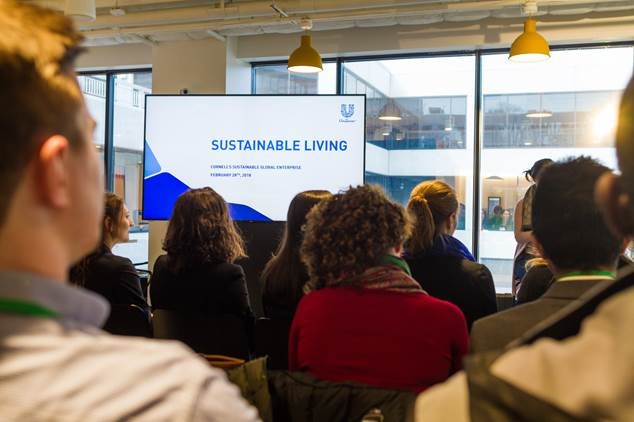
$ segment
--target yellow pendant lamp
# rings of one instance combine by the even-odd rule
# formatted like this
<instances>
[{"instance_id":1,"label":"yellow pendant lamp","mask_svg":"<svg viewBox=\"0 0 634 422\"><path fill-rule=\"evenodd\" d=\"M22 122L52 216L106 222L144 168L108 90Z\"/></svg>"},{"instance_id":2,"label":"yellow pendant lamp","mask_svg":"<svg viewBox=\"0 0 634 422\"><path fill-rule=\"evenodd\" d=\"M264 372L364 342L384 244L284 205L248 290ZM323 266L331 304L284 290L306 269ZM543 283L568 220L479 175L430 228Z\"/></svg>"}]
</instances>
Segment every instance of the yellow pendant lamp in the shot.
<instances>
[{"instance_id":1,"label":"yellow pendant lamp","mask_svg":"<svg viewBox=\"0 0 634 422\"><path fill-rule=\"evenodd\" d=\"M536 62L545 60L550 58L550 51L548 43L546 39L536 31L536 22L531 16L524 22L524 31L512 44L509 54L509 60L516 62Z\"/></svg>"},{"instance_id":2,"label":"yellow pendant lamp","mask_svg":"<svg viewBox=\"0 0 634 422\"><path fill-rule=\"evenodd\" d=\"M320 55L311 45L311 35L305 34L301 36L300 47L293 51L289 57L288 64L288 70L292 72L301 73L317 73L323 70L322 60Z\"/></svg>"}]
</instances>

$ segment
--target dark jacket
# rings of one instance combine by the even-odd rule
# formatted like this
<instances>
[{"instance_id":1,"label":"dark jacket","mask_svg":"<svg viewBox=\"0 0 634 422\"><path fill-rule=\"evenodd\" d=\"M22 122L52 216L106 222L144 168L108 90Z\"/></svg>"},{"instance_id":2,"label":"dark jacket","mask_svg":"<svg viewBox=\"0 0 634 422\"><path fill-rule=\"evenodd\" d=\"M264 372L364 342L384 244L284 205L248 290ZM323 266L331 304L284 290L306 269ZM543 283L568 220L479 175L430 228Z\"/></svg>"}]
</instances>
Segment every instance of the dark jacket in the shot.
<instances>
[{"instance_id":1,"label":"dark jacket","mask_svg":"<svg viewBox=\"0 0 634 422\"><path fill-rule=\"evenodd\" d=\"M585 294L582 299L571 304L561 311L554 317L549 319L547 323L541 324L531 329L525 333L519 338L513 342L512 346L528 345L542 338L551 338L557 340L562 340L579 334L583 320L591 315L596 311L597 307L610 298L626 290L634 287L634 264L619 268L617 281L597 286Z\"/></svg>"},{"instance_id":2,"label":"dark jacket","mask_svg":"<svg viewBox=\"0 0 634 422\"><path fill-rule=\"evenodd\" d=\"M502 349L512 341L518 338L528 330L576 300L597 285L612 282L599 278L592 280L580 280L572 279L565 281L556 281L546 292L542 297L534 301L514 307L491 316L481 319L474 324L471 334L471 350L476 353Z\"/></svg>"},{"instance_id":3,"label":"dark jacket","mask_svg":"<svg viewBox=\"0 0 634 422\"><path fill-rule=\"evenodd\" d=\"M318 379L304 373L280 371L269 371L269 385L273 410L273 417L276 422L307 422L318 421L339 422L362 421L363 417L374 409L379 411L383 419L367 419L369 420L400 421L404 422L413 421L413 409L416 396L412 392L404 391L388 390L375 387L352 383L335 383Z\"/></svg>"},{"instance_id":4,"label":"dark jacket","mask_svg":"<svg viewBox=\"0 0 634 422\"><path fill-rule=\"evenodd\" d=\"M99 294L108 300L111 305L126 305L133 304L138 306L145 311L149 313L149 307L143 295L138 274L130 259L115 255L104 245L100 250L90 257L90 261L85 270L85 283L83 287Z\"/></svg>"},{"instance_id":5,"label":"dark jacket","mask_svg":"<svg viewBox=\"0 0 634 422\"><path fill-rule=\"evenodd\" d=\"M554 282L553 275L547 265L536 265L526 272L520 284L520 288L517 294L517 304L522 304L534 301L542 296Z\"/></svg>"},{"instance_id":6,"label":"dark jacket","mask_svg":"<svg viewBox=\"0 0 634 422\"><path fill-rule=\"evenodd\" d=\"M434 297L451 302L460 308L464 315L469 329L474 321L497 311L496 294L491 273L486 266L457 256L449 255L441 256L426 255L417 257L412 257L405 259L410 267L413 278L417 280L423 289Z\"/></svg>"},{"instance_id":7,"label":"dark jacket","mask_svg":"<svg viewBox=\"0 0 634 422\"><path fill-rule=\"evenodd\" d=\"M150 296L153 309L167 309L208 316L231 315L253 319L245 278L242 267L227 262L203 265L195 268L188 268L180 274L175 274L168 265L168 255L161 255L155 263L150 288Z\"/></svg>"},{"instance_id":8,"label":"dark jacket","mask_svg":"<svg viewBox=\"0 0 634 422\"><path fill-rule=\"evenodd\" d=\"M553 275L547 266L535 266L528 271L522 280L520 289L517 295L517 304L523 304L535 300L543 295L554 282ZM619 269L632 265L632 261L627 257L623 255L620 255L617 263Z\"/></svg>"}]
</instances>

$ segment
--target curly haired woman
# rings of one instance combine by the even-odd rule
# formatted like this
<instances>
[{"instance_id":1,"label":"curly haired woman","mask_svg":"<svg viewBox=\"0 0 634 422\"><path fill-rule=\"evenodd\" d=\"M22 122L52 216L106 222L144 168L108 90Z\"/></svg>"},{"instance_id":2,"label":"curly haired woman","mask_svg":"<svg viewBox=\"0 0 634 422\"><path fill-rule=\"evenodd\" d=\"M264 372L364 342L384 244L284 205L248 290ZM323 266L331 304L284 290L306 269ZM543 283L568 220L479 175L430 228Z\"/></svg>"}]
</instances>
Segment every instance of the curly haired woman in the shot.
<instances>
[{"instance_id":1,"label":"curly haired woman","mask_svg":"<svg viewBox=\"0 0 634 422\"><path fill-rule=\"evenodd\" d=\"M455 305L429 296L410 275L408 265L399 257L403 243L410 233L411 227L407 215L401 206L390 201L377 186L358 186L321 202L309 212L301 253L310 277L307 287L310 291L300 302L292 326L289 341L289 369L307 372L319 378L337 382L350 381L386 388L419 392L434 384L442 381L461 368L461 361L468 348L467 328L463 314Z\"/></svg>"},{"instance_id":2,"label":"curly haired woman","mask_svg":"<svg viewBox=\"0 0 634 422\"><path fill-rule=\"evenodd\" d=\"M232 263L237 259L245 256L243 240L230 217L227 205L223 198L210 187L186 191L177 199L168 227L163 247L168 253L159 257L154 266L154 271L151 281L151 301L154 309L170 309L189 313L209 316L231 314L251 320L252 315L243 268Z\"/></svg>"}]
</instances>

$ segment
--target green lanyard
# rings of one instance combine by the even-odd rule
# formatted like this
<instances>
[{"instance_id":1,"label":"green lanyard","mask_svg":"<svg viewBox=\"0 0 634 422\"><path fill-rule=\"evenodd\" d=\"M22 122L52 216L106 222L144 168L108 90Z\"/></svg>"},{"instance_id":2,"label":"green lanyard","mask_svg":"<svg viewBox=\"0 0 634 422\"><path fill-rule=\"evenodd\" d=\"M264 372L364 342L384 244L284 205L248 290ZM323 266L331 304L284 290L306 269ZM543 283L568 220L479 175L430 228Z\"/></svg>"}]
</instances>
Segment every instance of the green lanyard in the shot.
<instances>
[{"instance_id":1,"label":"green lanyard","mask_svg":"<svg viewBox=\"0 0 634 422\"><path fill-rule=\"evenodd\" d=\"M400 258L393 255L384 255L382 259L383 263L394 265L399 267L400 268L411 277L411 271L406 261Z\"/></svg>"},{"instance_id":2,"label":"green lanyard","mask_svg":"<svg viewBox=\"0 0 634 422\"><path fill-rule=\"evenodd\" d=\"M597 276L608 277L614 279L616 275L612 272L608 271L594 270L588 271L576 271L563 274L556 279L560 279L569 277L582 276Z\"/></svg>"},{"instance_id":3,"label":"green lanyard","mask_svg":"<svg viewBox=\"0 0 634 422\"><path fill-rule=\"evenodd\" d=\"M4 313L45 318L58 318L59 314L54 311L35 303L31 302L14 299L4 298L0 298L0 313Z\"/></svg>"}]
</instances>

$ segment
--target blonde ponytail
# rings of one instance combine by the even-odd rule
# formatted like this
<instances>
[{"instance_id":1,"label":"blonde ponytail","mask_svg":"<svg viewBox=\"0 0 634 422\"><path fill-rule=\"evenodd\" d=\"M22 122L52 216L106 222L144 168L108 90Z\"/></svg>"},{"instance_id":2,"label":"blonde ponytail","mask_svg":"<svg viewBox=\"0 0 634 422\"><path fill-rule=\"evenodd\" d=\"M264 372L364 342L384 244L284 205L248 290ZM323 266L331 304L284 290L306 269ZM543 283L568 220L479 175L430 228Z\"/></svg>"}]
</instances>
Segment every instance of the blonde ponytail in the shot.
<instances>
[{"instance_id":1,"label":"blonde ponytail","mask_svg":"<svg viewBox=\"0 0 634 422\"><path fill-rule=\"evenodd\" d=\"M427 250L432 246L436 228L431 210L427 201L423 195L417 195L412 197L407 205L407 209L414 223L412 233L406 244L406 248L411 254L416 255L422 253Z\"/></svg>"},{"instance_id":2,"label":"blonde ponytail","mask_svg":"<svg viewBox=\"0 0 634 422\"><path fill-rule=\"evenodd\" d=\"M458 201L455 192L451 186L439 180L421 182L412 190L407 208L414 220L414 227L412 235L406 244L406 248L411 254L415 255L423 253L432 246L434 238L438 233L439 228L453 213L457 212L458 206Z\"/></svg>"}]
</instances>

